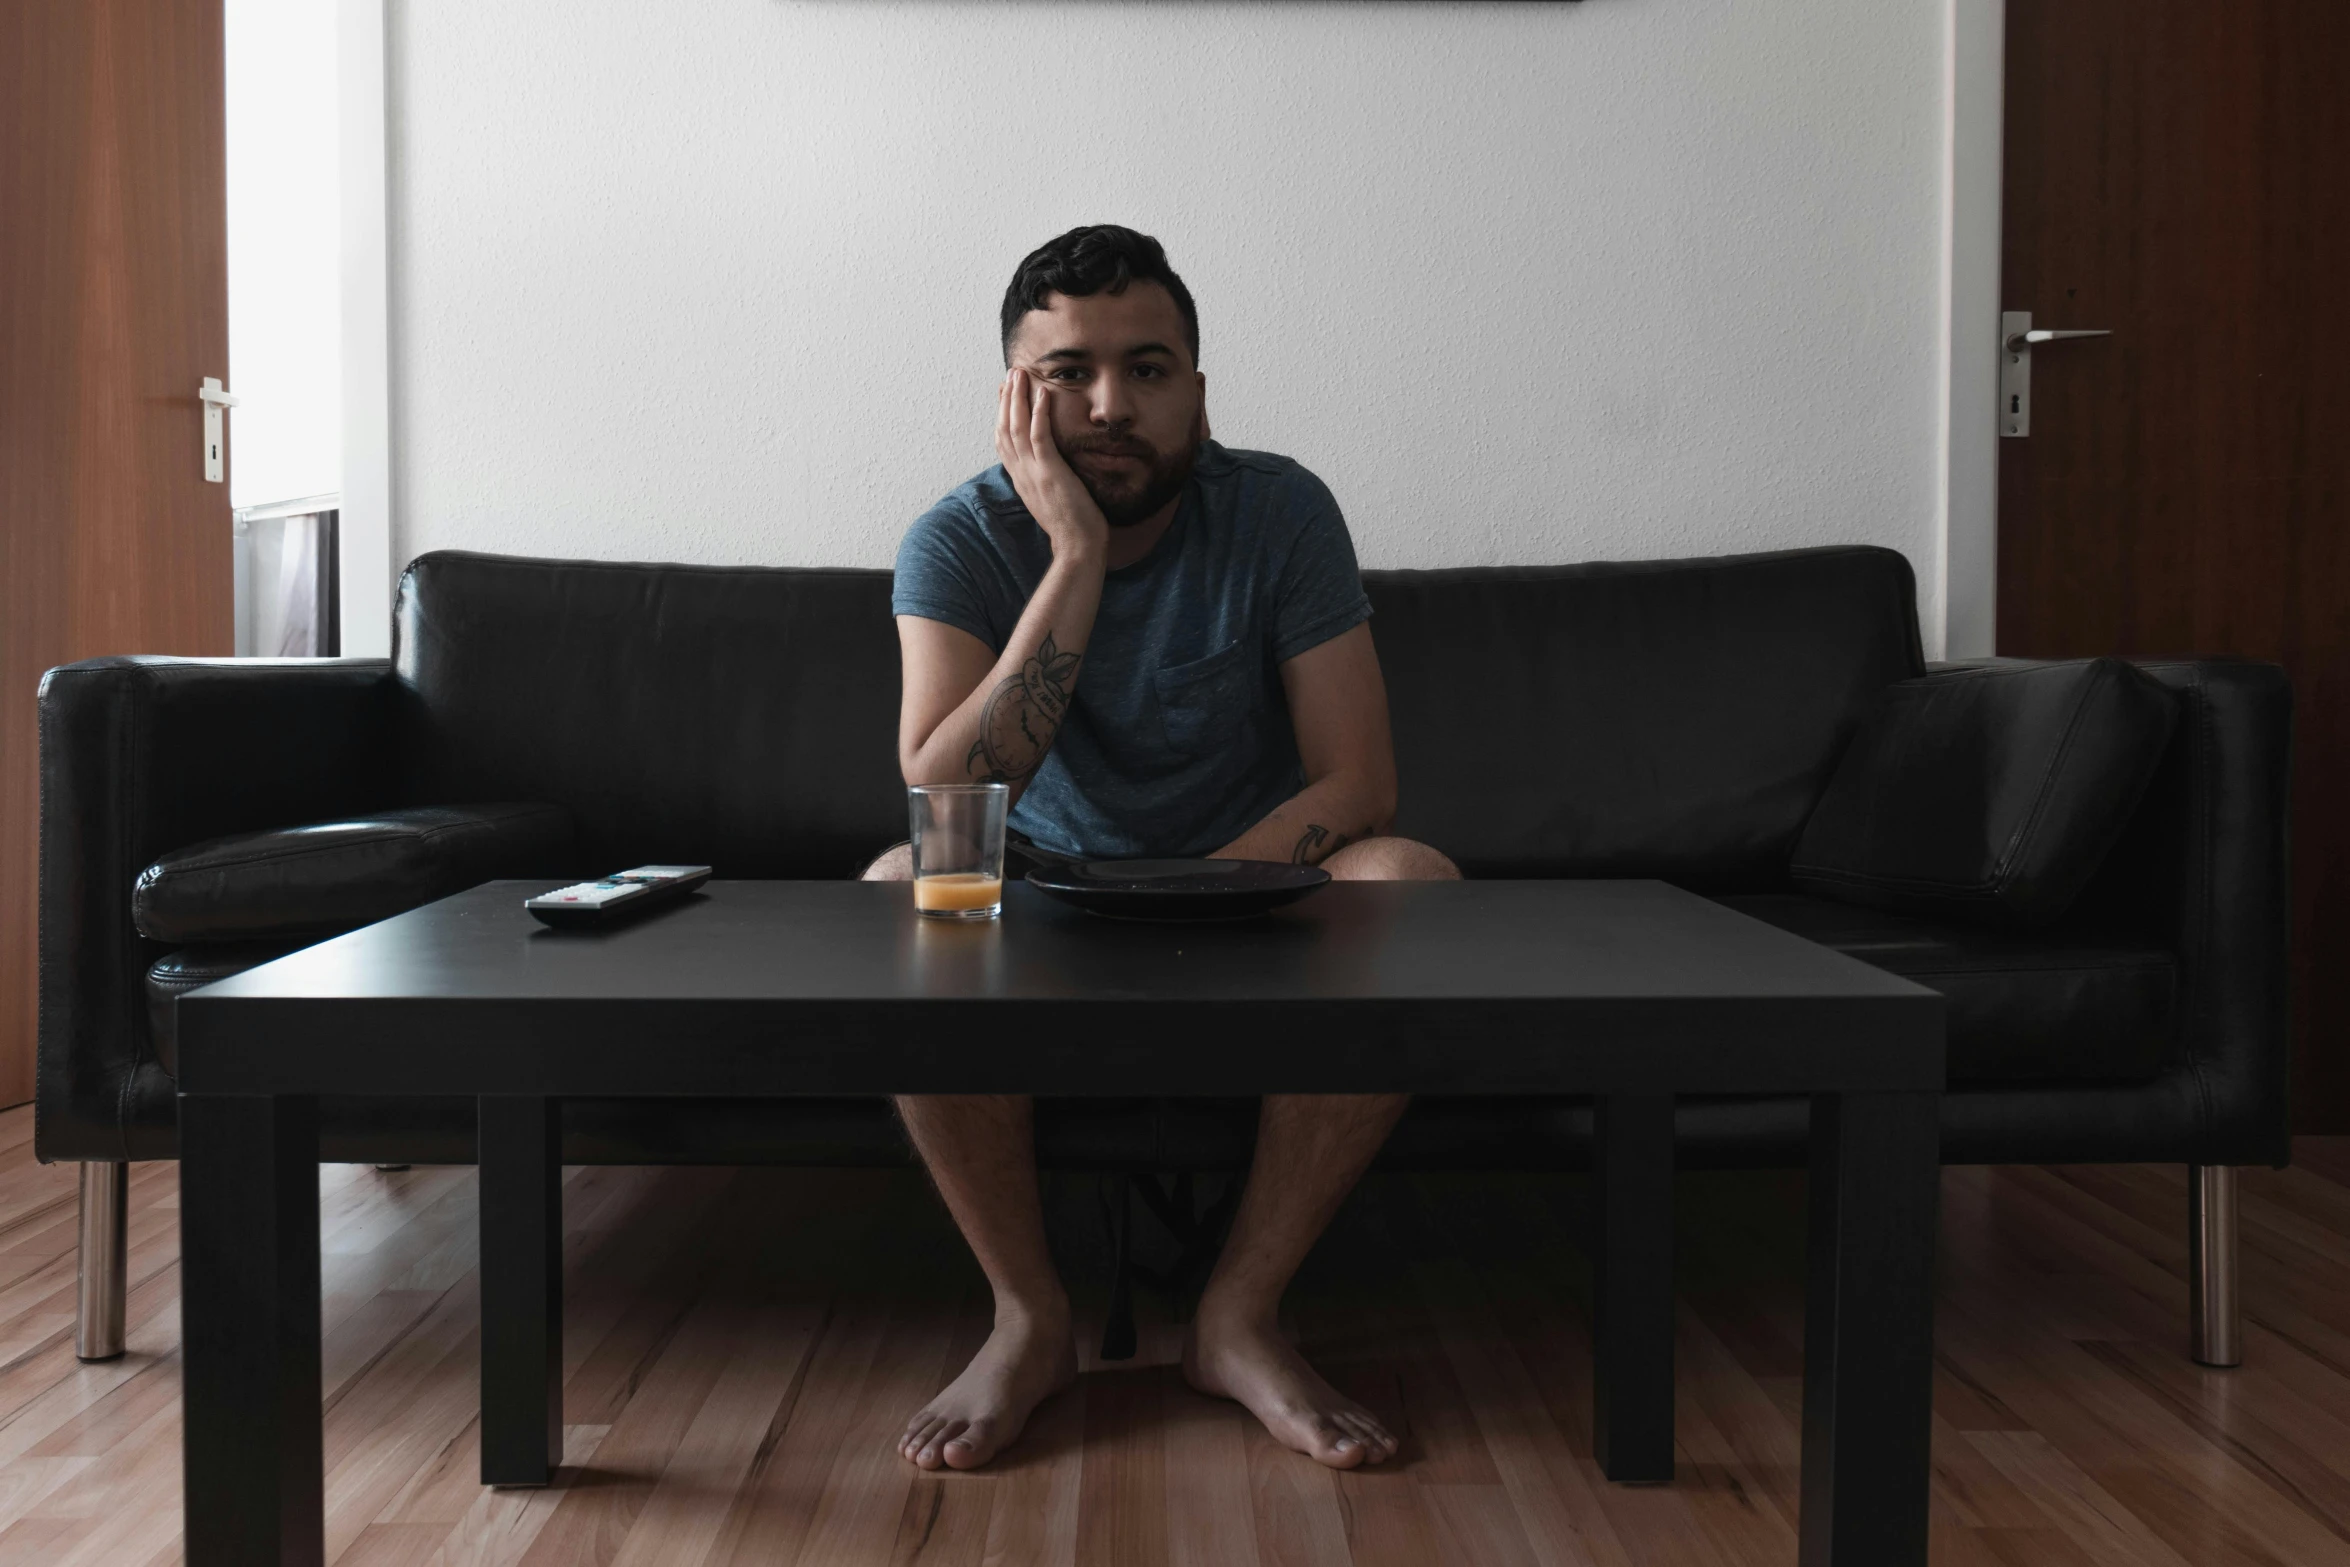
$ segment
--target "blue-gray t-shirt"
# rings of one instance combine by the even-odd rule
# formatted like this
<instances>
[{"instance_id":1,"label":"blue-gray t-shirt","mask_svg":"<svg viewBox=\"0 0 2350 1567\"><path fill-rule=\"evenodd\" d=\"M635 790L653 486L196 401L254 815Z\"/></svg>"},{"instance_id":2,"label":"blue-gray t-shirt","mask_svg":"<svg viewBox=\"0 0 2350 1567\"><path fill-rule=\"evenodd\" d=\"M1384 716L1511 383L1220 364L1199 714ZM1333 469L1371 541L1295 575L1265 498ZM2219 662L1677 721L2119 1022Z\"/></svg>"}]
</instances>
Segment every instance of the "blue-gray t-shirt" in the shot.
<instances>
[{"instance_id":1,"label":"blue-gray t-shirt","mask_svg":"<svg viewBox=\"0 0 2350 1567\"><path fill-rule=\"evenodd\" d=\"M1086 858L1190 857L1209 854L1236 838L1305 786L1279 670L1281 663L1364 622L1371 613L1345 522L1327 486L1292 459L1207 442L1167 532L1143 560L1107 573L1097 618L1058 739L1010 814L1010 824L1045 849ZM963 484L914 522L896 557L892 612L955 625L1001 653L1051 560L1051 546L999 464Z\"/></svg>"}]
</instances>

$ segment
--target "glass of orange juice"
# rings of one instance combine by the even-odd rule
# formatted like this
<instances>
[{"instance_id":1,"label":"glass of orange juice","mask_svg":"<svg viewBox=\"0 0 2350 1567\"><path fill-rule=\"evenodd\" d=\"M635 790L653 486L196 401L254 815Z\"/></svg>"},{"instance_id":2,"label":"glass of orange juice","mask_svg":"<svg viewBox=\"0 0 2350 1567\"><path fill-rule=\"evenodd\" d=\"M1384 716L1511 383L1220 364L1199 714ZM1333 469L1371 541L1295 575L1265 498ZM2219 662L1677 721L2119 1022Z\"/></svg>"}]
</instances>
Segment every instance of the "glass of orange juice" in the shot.
<instances>
[{"instance_id":1,"label":"glass of orange juice","mask_svg":"<svg viewBox=\"0 0 2350 1567\"><path fill-rule=\"evenodd\" d=\"M1000 914L1008 787L999 783L912 786L909 791L915 908L925 916L959 919L994 919Z\"/></svg>"}]
</instances>

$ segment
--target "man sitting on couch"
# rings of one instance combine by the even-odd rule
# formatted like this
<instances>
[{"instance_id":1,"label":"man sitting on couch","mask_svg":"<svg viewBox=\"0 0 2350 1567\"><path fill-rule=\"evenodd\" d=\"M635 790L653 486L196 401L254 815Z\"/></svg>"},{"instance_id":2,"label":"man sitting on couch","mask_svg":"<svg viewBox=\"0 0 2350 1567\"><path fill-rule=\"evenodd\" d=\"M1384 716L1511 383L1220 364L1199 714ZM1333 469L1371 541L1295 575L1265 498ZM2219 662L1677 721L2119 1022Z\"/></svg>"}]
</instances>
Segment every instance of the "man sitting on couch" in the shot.
<instances>
[{"instance_id":1,"label":"man sitting on couch","mask_svg":"<svg viewBox=\"0 0 2350 1567\"><path fill-rule=\"evenodd\" d=\"M916 521L900 548L892 597L904 655L899 761L909 784L1001 780L1014 794L1008 875L1026 858L1225 857L1320 863L1337 879L1453 879L1459 871L1433 848L1382 833L1396 806L1386 699L1350 537L1328 488L1291 459L1223 448L1209 439L1194 301L1153 238L1107 225L1069 231L1023 260L1004 299L995 467L965 483ZM1194 1320L1183 1369L1195 1389L1244 1403L1282 1444L1340 1469L1391 1457L1398 1442L1371 1413L1334 1391L1278 1333L1276 1309L1291 1277L1404 1110L1404 1096L1267 1096L1248 1184ZM995 1329L966 1370L907 1424L899 1450L922 1468L977 1468L1016 1438L1035 1406L1075 1377L1070 1304L1046 1248L1029 1099L928 1095L898 1101L911 1137L994 1290ZM866 870L876 880L911 874L902 848Z\"/></svg>"}]
</instances>

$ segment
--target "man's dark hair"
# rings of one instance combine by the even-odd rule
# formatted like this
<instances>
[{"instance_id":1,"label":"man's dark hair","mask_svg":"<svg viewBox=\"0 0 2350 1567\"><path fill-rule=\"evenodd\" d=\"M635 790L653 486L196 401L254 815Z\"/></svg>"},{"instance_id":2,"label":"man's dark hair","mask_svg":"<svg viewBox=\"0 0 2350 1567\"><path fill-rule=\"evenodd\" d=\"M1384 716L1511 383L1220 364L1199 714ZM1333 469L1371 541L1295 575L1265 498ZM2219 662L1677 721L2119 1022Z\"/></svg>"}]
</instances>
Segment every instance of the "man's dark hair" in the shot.
<instances>
[{"instance_id":1,"label":"man's dark hair","mask_svg":"<svg viewBox=\"0 0 2350 1567\"><path fill-rule=\"evenodd\" d=\"M1199 348L1198 315L1189 290L1168 263L1163 248L1155 238L1118 225L1094 225L1075 228L1044 244L1021 261L1004 297L1001 315L1001 341L1007 365L1011 338L1026 313L1044 308L1048 293L1084 298L1100 293L1121 294L1136 279L1160 283L1172 297L1184 324L1187 345L1196 368Z\"/></svg>"}]
</instances>

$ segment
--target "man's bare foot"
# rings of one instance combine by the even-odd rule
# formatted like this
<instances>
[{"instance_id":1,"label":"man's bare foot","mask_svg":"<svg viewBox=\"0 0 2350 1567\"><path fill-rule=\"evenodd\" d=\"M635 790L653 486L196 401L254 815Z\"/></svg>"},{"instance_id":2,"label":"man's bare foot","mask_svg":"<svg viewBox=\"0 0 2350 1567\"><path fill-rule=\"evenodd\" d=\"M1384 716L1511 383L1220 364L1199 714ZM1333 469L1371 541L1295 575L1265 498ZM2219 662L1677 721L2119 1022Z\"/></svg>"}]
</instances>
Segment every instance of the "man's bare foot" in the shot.
<instances>
[{"instance_id":1,"label":"man's bare foot","mask_svg":"<svg viewBox=\"0 0 2350 1567\"><path fill-rule=\"evenodd\" d=\"M902 1456L926 1470L978 1468L1017 1438L1037 1404L1075 1381L1077 1365L1070 1320L1065 1306L1060 1312L1000 1317L990 1337L959 1376L907 1423L898 1448Z\"/></svg>"},{"instance_id":2,"label":"man's bare foot","mask_svg":"<svg viewBox=\"0 0 2350 1567\"><path fill-rule=\"evenodd\" d=\"M1204 1394L1235 1400L1251 1410L1279 1443L1333 1468L1347 1469L1393 1457L1400 1443L1371 1412L1335 1391L1270 1324L1213 1316L1203 1311L1196 1319L1184 1354L1183 1373L1191 1386Z\"/></svg>"}]
</instances>

